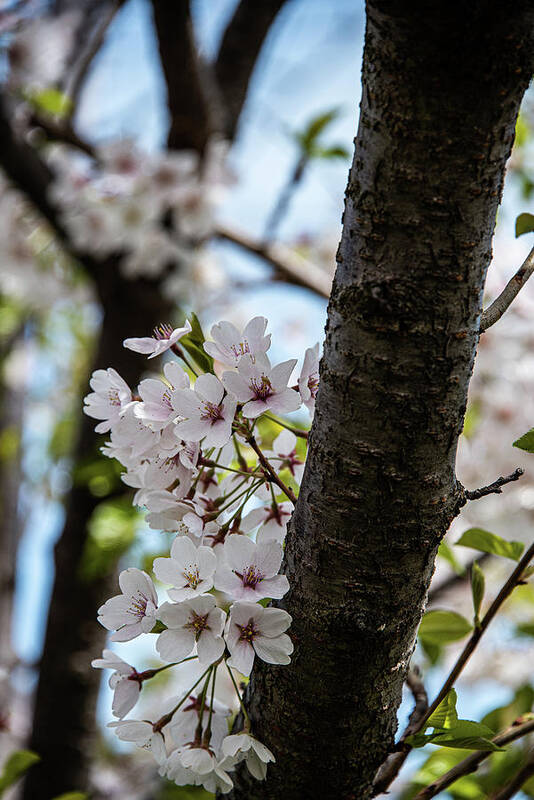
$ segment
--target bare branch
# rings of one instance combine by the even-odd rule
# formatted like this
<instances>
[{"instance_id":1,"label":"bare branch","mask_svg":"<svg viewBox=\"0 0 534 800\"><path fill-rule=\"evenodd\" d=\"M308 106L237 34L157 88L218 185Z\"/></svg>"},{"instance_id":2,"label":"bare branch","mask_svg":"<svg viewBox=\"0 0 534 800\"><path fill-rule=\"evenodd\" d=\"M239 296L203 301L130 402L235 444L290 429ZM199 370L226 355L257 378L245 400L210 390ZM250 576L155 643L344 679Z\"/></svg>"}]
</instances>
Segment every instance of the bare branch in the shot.
<instances>
[{"instance_id":1,"label":"bare branch","mask_svg":"<svg viewBox=\"0 0 534 800\"><path fill-rule=\"evenodd\" d=\"M201 80L196 46L193 33L189 0L152 0L154 19L158 39L161 62L167 86L170 127L168 137L168 146L172 149L192 149L200 153L204 151L211 132L210 116Z\"/></svg>"},{"instance_id":2,"label":"bare branch","mask_svg":"<svg viewBox=\"0 0 534 800\"><path fill-rule=\"evenodd\" d=\"M87 142L80 138L74 130L69 120L57 120L53 117L46 118L34 112L30 119L30 124L40 128L49 140L57 142L62 142L72 146L92 157L96 159L96 154L94 148Z\"/></svg>"},{"instance_id":3,"label":"bare branch","mask_svg":"<svg viewBox=\"0 0 534 800\"><path fill-rule=\"evenodd\" d=\"M229 228L219 225L215 234L218 238L228 241L257 256L265 261L275 268L275 277L290 283L306 288L324 298L329 298L333 278L318 266L295 253L288 248L280 244L265 245L244 233L233 228Z\"/></svg>"},{"instance_id":4,"label":"bare branch","mask_svg":"<svg viewBox=\"0 0 534 800\"><path fill-rule=\"evenodd\" d=\"M411 734L418 733L425 725L427 721L447 695L456 682L487 628L505 601L513 591L521 582L524 571L534 556L534 542L522 557L475 630L466 644L434 700ZM407 743L398 755L399 766L396 774L397 774L412 748ZM390 784L386 784L381 787L380 791L386 790ZM402 739L397 746L403 745Z\"/></svg>"},{"instance_id":5,"label":"bare branch","mask_svg":"<svg viewBox=\"0 0 534 800\"><path fill-rule=\"evenodd\" d=\"M287 0L257 0L253 3L248 0L241 0L223 36L215 66L215 74L225 107L226 116L225 133L231 141L235 136L242 109L244 105L250 80L264 41L276 16Z\"/></svg>"},{"instance_id":6,"label":"bare branch","mask_svg":"<svg viewBox=\"0 0 534 800\"><path fill-rule=\"evenodd\" d=\"M415 705L407 725L400 738L399 744L418 730L419 723L426 713L428 708L428 697L418 668L414 667L408 673L406 682L412 693L415 701ZM405 760L405 756L403 750L391 754L378 771L373 786L373 796L379 794L389 786L397 776Z\"/></svg>"},{"instance_id":7,"label":"bare branch","mask_svg":"<svg viewBox=\"0 0 534 800\"><path fill-rule=\"evenodd\" d=\"M517 481L524 473L523 468L517 468L513 473L505 477L500 477L489 485L475 490L464 490L464 495L465 501L470 500L476 500L491 494L498 494L502 493L502 487L508 483Z\"/></svg>"},{"instance_id":8,"label":"bare branch","mask_svg":"<svg viewBox=\"0 0 534 800\"><path fill-rule=\"evenodd\" d=\"M521 289L528 280L534 271L534 246L519 269L511 279L501 293L482 314L480 324L480 333L483 333L500 319L511 304Z\"/></svg>"},{"instance_id":9,"label":"bare branch","mask_svg":"<svg viewBox=\"0 0 534 800\"><path fill-rule=\"evenodd\" d=\"M531 750L527 761L512 779L503 789L492 796L491 800L510 800L522 787L525 783L534 773L534 750Z\"/></svg>"},{"instance_id":10,"label":"bare branch","mask_svg":"<svg viewBox=\"0 0 534 800\"><path fill-rule=\"evenodd\" d=\"M431 784L423 789L415 796L414 800L429 800L446 789L457 780L462 777L476 771L480 764L490 756L492 751L475 751L456 765L450 770ZM499 746L504 746L533 732L534 732L534 720L529 720L523 723L520 719L513 724L510 728L492 739L493 743Z\"/></svg>"}]
</instances>

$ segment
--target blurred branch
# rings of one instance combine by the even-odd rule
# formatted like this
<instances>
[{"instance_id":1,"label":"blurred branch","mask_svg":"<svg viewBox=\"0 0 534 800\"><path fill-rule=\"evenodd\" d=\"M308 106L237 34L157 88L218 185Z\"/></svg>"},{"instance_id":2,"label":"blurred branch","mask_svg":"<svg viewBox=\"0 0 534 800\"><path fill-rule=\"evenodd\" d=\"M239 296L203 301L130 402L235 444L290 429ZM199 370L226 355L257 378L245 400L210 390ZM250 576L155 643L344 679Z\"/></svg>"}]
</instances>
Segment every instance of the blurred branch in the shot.
<instances>
[{"instance_id":1,"label":"blurred branch","mask_svg":"<svg viewBox=\"0 0 534 800\"><path fill-rule=\"evenodd\" d=\"M512 779L503 789L492 796L491 800L510 800L522 787L529 778L534 775L534 750L531 750L527 761Z\"/></svg>"},{"instance_id":2,"label":"blurred branch","mask_svg":"<svg viewBox=\"0 0 534 800\"><path fill-rule=\"evenodd\" d=\"M467 582L474 563L481 564L490 558L490 553L482 553L481 555L473 559L465 565L465 571L460 574L454 573L436 586L431 588L428 595L428 603L433 605L445 593Z\"/></svg>"},{"instance_id":3,"label":"blurred branch","mask_svg":"<svg viewBox=\"0 0 534 800\"><path fill-rule=\"evenodd\" d=\"M265 244L270 243L274 239L279 226L283 218L286 214L292 197L300 185L310 158L303 154L298 159L292 172L287 182L284 186L269 216L265 227L264 240Z\"/></svg>"},{"instance_id":4,"label":"blurred branch","mask_svg":"<svg viewBox=\"0 0 534 800\"><path fill-rule=\"evenodd\" d=\"M94 148L88 143L79 137L74 130L69 120L57 120L53 117L46 118L41 115L34 112L29 120L31 125L35 126L41 129L49 140L57 142L61 142L72 146L92 157L96 159L96 154Z\"/></svg>"},{"instance_id":5,"label":"blurred branch","mask_svg":"<svg viewBox=\"0 0 534 800\"><path fill-rule=\"evenodd\" d=\"M202 83L197 51L194 39L189 0L152 0L155 27L157 33L161 63L167 86L170 127L168 137L168 147L175 150L184 149L192 149L199 153L203 153L211 132L211 119Z\"/></svg>"},{"instance_id":6,"label":"blurred branch","mask_svg":"<svg viewBox=\"0 0 534 800\"><path fill-rule=\"evenodd\" d=\"M61 221L58 209L48 198L48 190L53 180L53 175L49 168L32 147L22 140L16 137L9 122L5 99L0 95L0 164L7 176L13 183L28 199L49 223L66 249L84 268L88 275L95 277L97 264L89 255L77 252L73 246Z\"/></svg>"},{"instance_id":7,"label":"blurred branch","mask_svg":"<svg viewBox=\"0 0 534 800\"><path fill-rule=\"evenodd\" d=\"M318 266L302 257L281 244L264 245L263 243L253 239L246 234L233 228L229 228L219 225L215 235L219 238L230 242L266 261L275 269L275 278L306 288L324 298L328 298L330 294L332 278Z\"/></svg>"},{"instance_id":8,"label":"blurred branch","mask_svg":"<svg viewBox=\"0 0 534 800\"><path fill-rule=\"evenodd\" d=\"M240 0L238 5L224 33L216 60L214 70L224 104L226 118L225 133L231 141L234 137L245 101L250 80L263 44L277 14L287 0Z\"/></svg>"},{"instance_id":9,"label":"blurred branch","mask_svg":"<svg viewBox=\"0 0 534 800\"><path fill-rule=\"evenodd\" d=\"M492 754L492 751L475 751L456 765L450 770L431 784L420 791L414 798L414 800L427 800L444 791L457 780L462 777L476 771L480 764ZM533 732L534 730L534 720L529 720L526 722L516 722L508 729L502 733L494 737L492 740L495 745L502 747Z\"/></svg>"},{"instance_id":10,"label":"blurred branch","mask_svg":"<svg viewBox=\"0 0 534 800\"><path fill-rule=\"evenodd\" d=\"M81 91L94 58L103 44L107 30L119 8L124 4L125 0L106 0L96 3L92 0L84 3L77 0L71 6L81 11L82 17L77 29L69 73L65 76L64 85L65 92L72 102L72 109L71 116L73 116L77 107ZM57 2L58 7L66 3Z\"/></svg>"},{"instance_id":11,"label":"blurred branch","mask_svg":"<svg viewBox=\"0 0 534 800\"><path fill-rule=\"evenodd\" d=\"M534 246L519 269L511 279L501 293L482 314L480 325L480 333L483 333L500 319L528 280L534 271Z\"/></svg>"},{"instance_id":12,"label":"blurred branch","mask_svg":"<svg viewBox=\"0 0 534 800\"><path fill-rule=\"evenodd\" d=\"M407 725L400 738L401 742L417 731L420 721L425 715L428 708L428 697L419 671L416 667L410 669L407 676L406 683L412 692L415 701L415 705ZM392 783L398 774L405 760L403 752L396 752L390 755L378 771L373 786L373 795L379 794Z\"/></svg>"}]
</instances>

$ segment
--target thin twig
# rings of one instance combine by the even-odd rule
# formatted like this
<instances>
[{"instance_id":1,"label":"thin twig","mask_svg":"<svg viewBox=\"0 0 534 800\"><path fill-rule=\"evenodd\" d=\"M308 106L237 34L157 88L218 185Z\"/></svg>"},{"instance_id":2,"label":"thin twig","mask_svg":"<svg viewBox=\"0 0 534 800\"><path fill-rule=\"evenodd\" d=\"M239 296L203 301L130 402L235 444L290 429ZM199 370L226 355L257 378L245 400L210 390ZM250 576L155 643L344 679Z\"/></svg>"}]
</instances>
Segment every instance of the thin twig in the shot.
<instances>
[{"instance_id":1,"label":"thin twig","mask_svg":"<svg viewBox=\"0 0 534 800\"><path fill-rule=\"evenodd\" d=\"M431 784L423 789L415 796L414 800L429 800L433 797L446 789L457 780L462 777L476 771L480 764L490 756L492 751L476 751L472 753L456 765L450 770ZM518 721L505 731L492 739L493 743L500 747L504 746L534 731L534 720L529 720L523 723Z\"/></svg>"},{"instance_id":2,"label":"thin twig","mask_svg":"<svg viewBox=\"0 0 534 800\"><path fill-rule=\"evenodd\" d=\"M418 667L410 668L407 676L406 683L412 692L415 701L415 705L410 717L407 725L401 736L400 741L402 741L417 731L420 720L424 717L428 708L428 697ZM373 796L379 794L391 784L398 774L405 760L404 753L399 751L391 754L377 772L373 786Z\"/></svg>"},{"instance_id":3,"label":"thin twig","mask_svg":"<svg viewBox=\"0 0 534 800\"><path fill-rule=\"evenodd\" d=\"M296 436L307 440L309 437L309 432L292 426L268 414L264 414L264 417L293 433Z\"/></svg>"},{"instance_id":4,"label":"thin twig","mask_svg":"<svg viewBox=\"0 0 534 800\"><path fill-rule=\"evenodd\" d=\"M475 500L491 494L498 494L502 493L502 486L518 480L524 473L523 468L517 468L513 473L505 477L500 477L489 485L475 490L464 490L464 494L465 500Z\"/></svg>"},{"instance_id":5,"label":"thin twig","mask_svg":"<svg viewBox=\"0 0 534 800\"><path fill-rule=\"evenodd\" d=\"M519 269L511 279L501 293L481 315L480 328L480 333L483 333L500 319L511 304L521 289L528 280L534 271L534 246Z\"/></svg>"},{"instance_id":6,"label":"thin twig","mask_svg":"<svg viewBox=\"0 0 534 800\"><path fill-rule=\"evenodd\" d=\"M291 488L287 487L279 477L266 458L258 445L255 436L251 435L245 440L256 453L261 465L266 473L267 473L271 481L277 485L294 505L296 505L297 499Z\"/></svg>"},{"instance_id":7,"label":"thin twig","mask_svg":"<svg viewBox=\"0 0 534 800\"><path fill-rule=\"evenodd\" d=\"M525 783L534 773L534 750L531 750L527 761L512 779L502 790L492 796L491 800L510 800L522 787Z\"/></svg>"},{"instance_id":8,"label":"thin twig","mask_svg":"<svg viewBox=\"0 0 534 800\"><path fill-rule=\"evenodd\" d=\"M484 616L477 627L476 627L442 686L438 694L419 722L418 727L410 735L417 733L424 728L425 724L452 688L478 644L482 636L505 601L520 582L526 568L534 556L534 542L522 557ZM397 746L405 745L399 754L399 770L412 749L410 745L404 743L402 737ZM387 784L382 790L387 789Z\"/></svg>"},{"instance_id":9,"label":"thin twig","mask_svg":"<svg viewBox=\"0 0 534 800\"><path fill-rule=\"evenodd\" d=\"M288 282L308 289L320 296L326 298L330 296L332 277L320 267L289 249L278 243L267 246L244 233L233 228L232 229L219 225L215 233L216 237L230 242L266 261L275 269L276 276Z\"/></svg>"},{"instance_id":10,"label":"thin twig","mask_svg":"<svg viewBox=\"0 0 534 800\"><path fill-rule=\"evenodd\" d=\"M48 139L58 142L62 142L72 146L92 157L96 159L96 154L94 148L90 144L79 137L72 127L70 121L58 121L51 117L46 119L41 115L34 112L30 119L30 124L38 127L42 129Z\"/></svg>"}]
</instances>

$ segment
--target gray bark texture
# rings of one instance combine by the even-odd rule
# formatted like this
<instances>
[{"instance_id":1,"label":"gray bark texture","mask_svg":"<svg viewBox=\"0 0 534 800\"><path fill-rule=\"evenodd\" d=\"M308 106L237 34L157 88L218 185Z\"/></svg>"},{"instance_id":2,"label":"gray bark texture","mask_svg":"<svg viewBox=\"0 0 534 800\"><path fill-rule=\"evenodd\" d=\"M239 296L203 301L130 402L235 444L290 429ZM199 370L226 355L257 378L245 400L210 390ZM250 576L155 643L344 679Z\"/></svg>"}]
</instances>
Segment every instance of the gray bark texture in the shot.
<instances>
[{"instance_id":1,"label":"gray bark texture","mask_svg":"<svg viewBox=\"0 0 534 800\"><path fill-rule=\"evenodd\" d=\"M308 798L363 800L371 796L373 777L393 744L401 692L433 570L438 545L462 503L463 489L455 478L455 456L477 344L485 275L491 256L491 240L519 105L533 70L534 7L528 2L513 4L476 0L470 3L374 0L368 1L361 111L353 164L349 177L337 270L329 306L321 382L303 484L287 540L285 568L292 589L280 604L293 615L294 658L288 668L257 663L247 695L255 734L275 752L277 761L261 785L242 770L237 776L233 800L304 800Z\"/></svg>"}]
</instances>

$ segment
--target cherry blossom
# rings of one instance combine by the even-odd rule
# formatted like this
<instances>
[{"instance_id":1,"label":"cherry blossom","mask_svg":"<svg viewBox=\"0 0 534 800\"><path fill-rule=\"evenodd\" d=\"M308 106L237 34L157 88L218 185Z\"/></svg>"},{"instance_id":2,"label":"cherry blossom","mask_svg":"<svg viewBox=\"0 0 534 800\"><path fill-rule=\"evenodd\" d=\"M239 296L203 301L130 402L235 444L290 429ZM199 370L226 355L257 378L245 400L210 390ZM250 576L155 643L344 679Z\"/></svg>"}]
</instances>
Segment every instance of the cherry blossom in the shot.
<instances>
[{"instance_id":1,"label":"cherry blossom","mask_svg":"<svg viewBox=\"0 0 534 800\"><path fill-rule=\"evenodd\" d=\"M176 389L189 388L189 376L176 362L170 362L164 365L164 372L167 383L159 379L147 378L139 383L139 393L142 402L137 403L134 410L135 415L147 425L155 430L159 430L165 427L177 417L178 413L173 402Z\"/></svg>"},{"instance_id":2,"label":"cherry blossom","mask_svg":"<svg viewBox=\"0 0 534 800\"><path fill-rule=\"evenodd\" d=\"M226 618L224 611L216 606L215 598L211 595L203 595L176 604L164 603L159 610L158 617L168 628L158 636L156 647L161 657L167 661L178 661L192 654L196 642L197 651L200 664L210 664L219 659L224 650L224 643L222 635Z\"/></svg>"},{"instance_id":3,"label":"cherry blossom","mask_svg":"<svg viewBox=\"0 0 534 800\"><path fill-rule=\"evenodd\" d=\"M233 782L222 764L218 764L214 755L208 750L199 747L189 748L195 752L190 752L180 749L174 751L160 770L160 774L175 782L178 786L189 785L201 785L209 792L220 792L224 794L230 792L233 787ZM184 765L184 754L186 763L191 766ZM201 750L207 755L196 752Z\"/></svg>"},{"instance_id":4,"label":"cherry blossom","mask_svg":"<svg viewBox=\"0 0 534 800\"><path fill-rule=\"evenodd\" d=\"M228 762L235 765L244 759L249 772L258 780L265 780L267 772L267 764L275 761L274 755L266 746L254 737L243 731L242 733L227 736L222 743L222 752ZM222 764L227 764L226 759Z\"/></svg>"},{"instance_id":5,"label":"cherry blossom","mask_svg":"<svg viewBox=\"0 0 534 800\"><path fill-rule=\"evenodd\" d=\"M115 670L110 677L109 683L110 688L114 690L114 695L112 703L112 712L116 717L123 718L134 707L138 700L141 689L141 681L137 679L138 675L136 670L113 651L105 649L103 652L103 658L93 660L91 663L94 668L107 669Z\"/></svg>"},{"instance_id":6,"label":"cherry blossom","mask_svg":"<svg viewBox=\"0 0 534 800\"><path fill-rule=\"evenodd\" d=\"M213 326L211 330L211 335L214 340L213 342L206 341L203 348L210 356L228 366L237 367L243 355L248 355L254 360L257 354L265 354L271 345L271 335L265 335L267 324L267 319L263 317L254 317L245 327L241 333L232 323L223 321Z\"/></svg>"},{"instance_id":7,"label":"cherry blossom","mask_svg":"<svg viewBox=\"0 0 534 800\"><path fill-rule=\"evenodd\" d=\"M187 536L179 536L174 539L171 549L170 558L159 557L154 560L153 569L157 578L164 583L169 584L174 588L168 589L168 594L171 599L178 602L198 596L210 590L213 586L213 579L217 563L216 557L211 548L203 546L197 548Z\"/></svg>"},{"instance_id":8,"label":"cherry blossom","mask_svg":"<svg viewBox=\"0 0 534 800\"><path fill-rule=\"evenodd\" d=\"M96 433L104 433L109 431L114 424L118 422L121 415L125 408L132 400L132 392L127 384L112 367L105 370L95 370L90 381L90 386L94 391L84 398L84 413L93 418L104 420L95 427Z\"/></svg>"},{"instance_id":9,"label":"cherry blossom","mask_svg":"<svg viewBox=\"0 0 534 800\"><path fill-rule=\"evenodd\" d=\"M209 708L205 701L201 714L201 702L199 696L191 695L188 701L175 715L169 729L172 740L177 746L182 747L194 740L199 721L206 727L209 713ZM228 734L228 719L231 710L215 699L214 701L211 719L211 737L208 744L212 751L219 753L223 741Z\"/></svg>"},{"instance_id":10,"label":"cherry blossom","mask_svg":"<svg viewBox=\"0 0 534 800\"><path fill-rule=\"evenodd\" d=\"M289 584L287 578L283 575L277 574L281 564L283 551L281 545L275 541L270 541L260 544L255 544L249 537L233 534L226 538L215 577L215 588L228 594L235 600L248 600L257 601L266 597L279 599L289 590Z\"/></svg>"},{"instance_id":11,"label":"cherry blossom","mask_svg":"<svg viewBox=\"0 0 534 800\"><path fill-rule=\"evenodd\" d=\"M130 338L123 341L124 347L139 353L148 354L148 358L150 359L160 355L171 348L184 336L191 332L191 325L187 319L184 327L173 329L169 324L162 324L154 329L154 337Z\"/></svg>"},{"instance_id":12,"label":"cherry blossom","mask_svg":"<svg viewBox=\"0 0 534 800\"><path fill-rule=\"evenodd\" d=\"M302 369L298 381L299 391L303 402L306 406L311 416L313 416L315 405L315 399L317 394L319 383L319 342L312 348L306 348Z\"/></svg>"},{"instance_id":13,"label":"cherry blossom","mask_svg":"<svg viewBox=\"0 0 534 800\"><path fill-rule=\"evenodd\" d=\"M296 363L294 358L272 367L267 356L263 354L257 354L253 360L249 355L242 357L239 362L237 372L225 372L222 377L223 383L228 392L232 392L240 403L244 403L242 415L248 418L255 418L270 410L276 413L284 414L297 410L301 404L300 394L287 386L290 377Z\"/></svg>"},{"instance_id":14,"label":"cherry blossom","mask_svg":"<svg viewBox=\"0 0 534 800\"><path fill-rule=\"evenodd\" d=\"M151 752L158 764L162 764L165 760L167 755L164 738L160 731L154 731L154 725L148 721L132 720L122 720L120 721L108 723L108 728L113 728L118 738L123 741L133 742L139 747Z\"/></svg>"},{"instance_id":15,"label":"cherry blossom","mask_svg":"<svg viewBox=\"0 0 534 800\"><path fill-rule=\"evenodd\" d=\"M293 651L293 645L288 635L284 632L289 627L292 618L288 613L280 609L270 608L264 608L256 603L242 602L236 602L231 608L225 640L232 657L226 662L247 677L251 672L255 655L268 663L275 664L290 664L290 656Z\"/></svg>"},{"instance_id":16,"label":"cherry blossom","mask_svg":"<svg viewBox=\"0 0 534 800\"><path fill-rule=\"evenodd\" d=\"M215 375L205 374L198 377L194 389L184 389L176 391L176 403L182 416L187 418L184 422L177 423L176 433L183 438L192 441L199 441L203 439L203 447L221 447L229 441L232 431L232 425L236 409L236 401L233 396L227 395L223 399L224 387Z\"/></svg>"},{"instance_id":17,"label":"cherry blossom","mask_svg":"<svg viewBox=\"0 0 534 800\"><path fill-rule=\"evenodd\" d=\"M151 579L145 572L133 567L121 572L119 576L119 583L122 594L111 598L98 609L98 620L106 629L117 631L111 636L112 641L128 641L135 638L141 634L150 632L156 623L156 615L158 603L156 592Z\"/></svg>"},{"instance_id":18,"label":"cherry blossom","mask_svg":"<svg viewBox=\"0 0 534 800\"><path fill-rule=\"evenodd\" d=\"M271 504L252 510L243 519L242 530L246 531L254 529L259 525L261 526L256 536L256 540L257 544L273 541L283 544L286 535L287 525L293 512L293 508L292 503L286 501L282 502L271 502Z\"/></svg>"}]
</instances>

